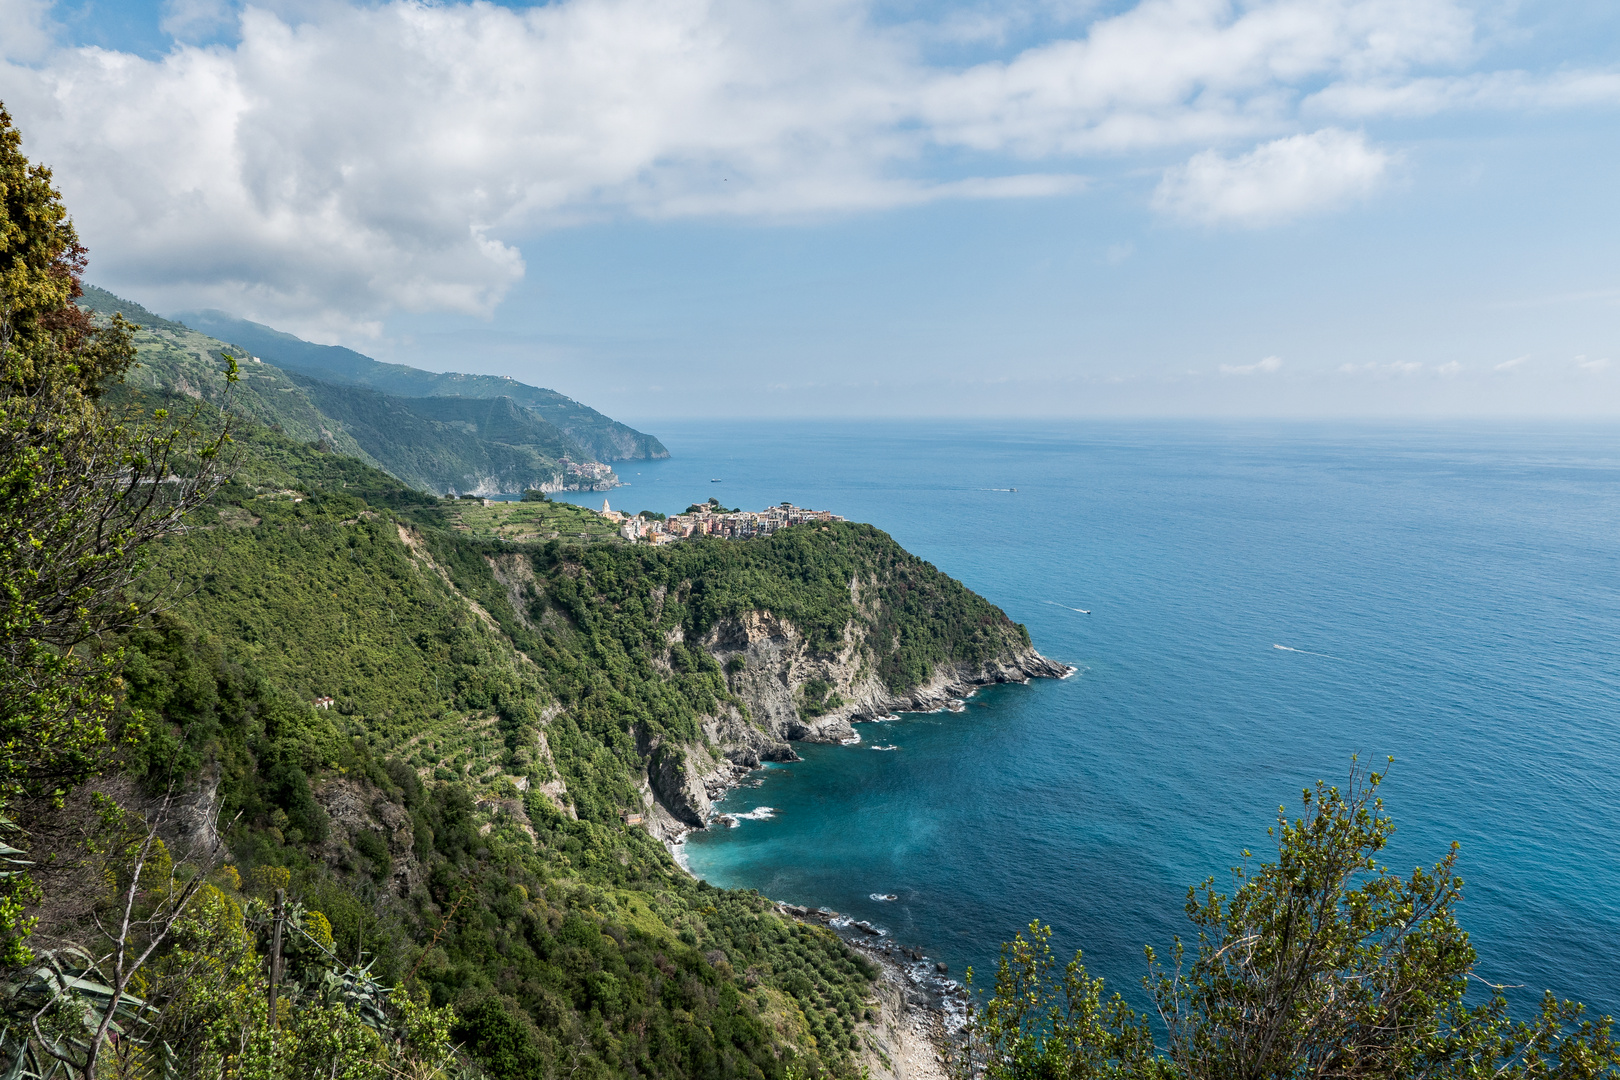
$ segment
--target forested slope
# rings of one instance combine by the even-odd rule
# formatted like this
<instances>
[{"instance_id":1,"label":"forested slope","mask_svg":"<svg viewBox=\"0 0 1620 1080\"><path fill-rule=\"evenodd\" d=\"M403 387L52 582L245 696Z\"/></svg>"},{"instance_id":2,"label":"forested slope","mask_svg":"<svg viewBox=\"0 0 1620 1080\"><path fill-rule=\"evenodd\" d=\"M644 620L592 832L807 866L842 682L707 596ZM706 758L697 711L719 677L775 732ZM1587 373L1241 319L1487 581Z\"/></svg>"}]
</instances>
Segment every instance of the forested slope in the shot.
<instances>
[{"instance_id":1,"label":"forested slope","mask_svg":"<svg viewBox=\"0 0 1620 1080\"><path fill-rule=\"evenodd\" d=\"M175 777L216 789L227 816L242 814L228 841L244 881L263 867L286 868L291 890L328 918L339 955L366 951L385 980L406 979L457 1012L455 1033L494 1076L779 1076L790 1059L809 1072L857 1069L872 969L827 932L784 920L765 900L694 883L645 829L624 825L620 812L648 806L650 764L659 746L712 750L715 718L753 726L736 678L701 642L719 625L760 610L792 623L818 651L845 649L863 619L891 648L871 651L867 664L902 691L935 666L1027 650L1027 637L1001 613L865 525L790 529L769 540L650 546L565 540L582 508L550 506L553 539L521 544L476 538L460 524L461 503L421 496L363 464L257 427L244 433L236 479L152 558L148 579L181 595L157 624L128 636L128 706L152 732L129 766L153 790ZM866 614L852 598L851 579L875 581L886 601Z\"/></svg>"},{"instance_id":2,"label":"forested slope","mask_svg":"<svg viewBox=\"0 0 1620 1080\"><path fill-rule=\"evenodd\" d=\"M404 388L403 395L374 388L349 369L393 369L345 350L313 345L251 323L221 319L209 324L216 331L240 330L251 340L214 338L92 285L77 302L104 322L117 313L132 324L139 363L124 374L117 395L177 395L224 405L226 383L218 376L227 354L239 360L240 376L231 389L229 407L299 441L315 442L383 469L410 486L430 492L491 494L595 487L596 481L567 474L564 461L587 462L630 456L668 456L659 444L559 394L487 376L442 376L400 367L401 376L386 383ZM354 360L331 371L303 365L312 349L316 355L341 354ZM270 343L277 351L261 356L256 344ZM582 437L567 432L553 420L571 425ZM642 446L646 453L628 454L625 446Z\"/></svg>"},{"instance_id":3,"label":"forested slope","mask_svg":"<svg viewBox=\"0 0 1620 1080\"><path fill-rule=\"evenodd\" d=\"M365 386L383 393L403 397L508 397L556 426L600 461L665 458L670 454L655 437L626 426L557 391L531 386L506 377L449 372L431 372L399 364L383 363L344 347L314 344L255 322L237 319L216 310L184 314L185 322L207 333L241 344L285 369L328 382Z\"/></svg>"}]
</instances>

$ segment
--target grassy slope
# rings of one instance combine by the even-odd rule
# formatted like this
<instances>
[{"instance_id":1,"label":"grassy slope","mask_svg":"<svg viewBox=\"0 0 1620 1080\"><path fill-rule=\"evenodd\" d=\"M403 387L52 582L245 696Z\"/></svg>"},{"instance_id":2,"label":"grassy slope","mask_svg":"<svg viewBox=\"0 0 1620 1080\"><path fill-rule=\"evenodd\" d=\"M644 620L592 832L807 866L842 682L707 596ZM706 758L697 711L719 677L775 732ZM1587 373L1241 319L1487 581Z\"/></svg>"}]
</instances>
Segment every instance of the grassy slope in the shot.
<instances>
[{"instance_id":1,"label":"grassy slope","mask_svg":"<svg viewBox=\"0 0 1620 1080\"><path fill-rule=\"evenodd\" d=\"M242 377L231 394L234 409L301 442L324 442L333 449L371 464L378 464L344 428L323 415L304 390L273 365L251 362L249 351L152 314L143 307L91 286L79 303L102 316L120 313L136 326L137 364L124 379L125 390L149 396L174 393L220 405L226 390L224 356L228 353L238 359Z\"/></svg>"},{"instance_id":2,"label":"grassy slope","mask_svg":"<svg viewBox=\"0 0 1620 1080\"><path fill-rule=\"evenodd\" d=\"M209 333L247 345L259 354L283 367L321 380L365 385L384 393L405 397L458 396L473 398L509 397L562 430L600 461L668 457L668 452L656 438L623 425L555 391L526 385L506 377L452 373L435 373L396 364L382 363L346 348L313 344L258 324L210 311L185 315L187 322Z\"/></svg>"},{"instance_id":3,"label":"grassy slope","mask_svg":"<svg viewBox=\"0 0 1620 1080\"><path fill-rule=\"evenodd\" d=\"M591 456L555 427L507 399L409 398L382 394L367 387L323 382L294 374L292 378L324 413L333 418L365 445L384 468L412 486L436 492L487 490L514 492L554 484L562 479L561 459L590 460Z\"/></svg>"},{"instance_id":4,"label":"grassy slope","mask_svg":"<svg viewBox=\"0 0 1620 1080\"><path fill-rule=\"evenodd\" d=\"M387 979L413 978L462 1014L457 1033L495 1077L780 1077L793 1056L810 1072L852 1073L872 970L827 932L786 922L756 895L715 890L687 877L646 833L621 823L619 810L639 805L643 762L636 733L698 740L702 717L734 703L725 674L705 652L670 643L678 626L691 641L719 617L769 607L830 648L851 618L867 618L890 650L872 661L897 688L935 662L1017 647L1028 638L996 609L866 525L790 529L767 541L686 543L657 549L617 542L594 513L558 503L483 505L423 496L359 461L250 425L237 478L187 532L153 554L150 579L179 589L167 615L129 640L129 707L145 714L152 736L131 767L154 785L217 760L227 815L243 813L229 840L242 871L266 863L290 868L295 891L329 916L343 954L364 947ZM533 574L515 593L494 577L489 555L517 557ZM876 579L884 603L862 615L849 598L853 574ZM328 818L346 791L366 818ZM537 539L525 545L495 538L518 530ZM330 711L309 706L318 694L338 699Z\"/></svg>"}]
</instances>

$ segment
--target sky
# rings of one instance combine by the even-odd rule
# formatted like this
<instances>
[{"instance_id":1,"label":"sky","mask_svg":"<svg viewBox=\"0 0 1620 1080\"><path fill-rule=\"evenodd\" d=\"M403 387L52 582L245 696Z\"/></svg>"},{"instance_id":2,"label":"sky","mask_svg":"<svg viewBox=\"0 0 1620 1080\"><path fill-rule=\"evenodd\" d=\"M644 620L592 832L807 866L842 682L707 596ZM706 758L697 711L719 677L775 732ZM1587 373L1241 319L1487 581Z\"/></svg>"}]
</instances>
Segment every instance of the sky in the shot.
<instances>
[{"instance_id":1,"label":"sky","mask_svg":"<svg viewBox=\"0 0 1620 1080\"><path fill-rule=\"evenodd\" d=\"M497 373L554 388L631 422L676 416L1079 416L1616 418L1620 406L1620 5L1578 0L1000 0L770 0L566 0L540 5L386 0L0 0L0 93L32 158L50 166L91 255L90 280L166 314L212 308L421 368Z\"/></svg>"}]
</instances>

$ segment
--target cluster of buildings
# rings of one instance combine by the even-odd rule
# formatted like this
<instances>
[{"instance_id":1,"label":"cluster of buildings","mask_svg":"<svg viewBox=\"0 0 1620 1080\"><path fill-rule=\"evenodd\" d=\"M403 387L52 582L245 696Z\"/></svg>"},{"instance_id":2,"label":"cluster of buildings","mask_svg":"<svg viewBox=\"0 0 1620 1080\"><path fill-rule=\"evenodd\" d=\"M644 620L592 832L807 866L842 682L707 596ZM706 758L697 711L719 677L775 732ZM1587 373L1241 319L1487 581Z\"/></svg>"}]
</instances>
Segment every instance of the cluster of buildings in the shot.
<instances>
[{"instance_id":1,"label":"cluster of buildings","mask_svg":"<svg viewBox=\"0 0 1620 1080\"><path fill-rule=\"evenodd\" d=\"M604 491L619 485L619 479L608 464L597 462L575 462L565 458L562 462L564 473L560 486L560 490L593 490Z\"/></svg>"},{"instance_id":2,"label":"cluster of buildings","mask_svg":"<svg viewBox=\"0 0 1620 1080\"><path fill-rule=\"evenodd\" d=\"M601 514L619 526L621 535L630 540L645 540L657 544L699 536L710 536L739 539L768 536L782 528L795 524L842 522L844 518L826 511L808 510L786 502L762 511L723 511L720 507L671 516L663 521L612 511L605 499Z\"/></svg>"}]
</instances>

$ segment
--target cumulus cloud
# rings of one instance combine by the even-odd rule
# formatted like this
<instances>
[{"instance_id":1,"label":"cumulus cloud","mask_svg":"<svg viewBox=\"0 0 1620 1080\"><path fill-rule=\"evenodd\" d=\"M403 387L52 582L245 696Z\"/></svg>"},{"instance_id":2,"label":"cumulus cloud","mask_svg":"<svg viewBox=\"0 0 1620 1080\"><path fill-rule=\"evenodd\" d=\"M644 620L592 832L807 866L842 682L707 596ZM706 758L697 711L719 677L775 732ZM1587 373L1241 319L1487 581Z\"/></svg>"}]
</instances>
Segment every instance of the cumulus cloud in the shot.
<instances>
[{"instance_id":1,"label":"cumulus cloud","mask_svg":"<svg viewBox=\"0 0 1620 1080\"><path fill-rule=\"evenodd\" d=\"M1220 365L1219 370L1222 375L1231 376L1245 376L1263 373L1273 373L1280 369L1283 362L1278 356L1268 356L1254 363L1243 365Z\"/></svg>"},{"instance_id":2,"label":"cumulus cloud","mask_svg":"<svg viewBox=\"0 0 1620 1080\"><path fill-rule=\"evenodd\" d=\"M1369 192L1388 174L1391 155L1334 126L1298 135L1307 108L1364 116L1513 98L1506 90L1459 90L1455 69L1478 51L1474 19L1463 0L1148 0L1112 14L1075 16L1067 35L979 63L947 67L927 59L939 42L972 42L991 52L1027 32L1024 8L916 24L875 17L869 0L564 0L515 10L476 0L276 0L235 10L229 0L164 0L163 25L180 39L236 18L234 44L175 46L156 58L100 49L57 47L46 0L0 0L0 93L26 132L28 153L53 165L105 280L143 281L145 292L276 319L362 323L392 308L489 312L524 271L517 238L601 216L789 216L860 211L946 199L1038 198L1084 191L1088 159L1144 151L1203 151L1162 178L1155 204L1192 220L1258 224L1333 205ZM1568 72L1564 97L1586 101L1609 84ZM1234 158L1221 152L1234 144L1256 147Z\"/></svg>"},{"instance_id":3,"label":"cumulus cloud","mask_svg":"<svg viewBox=\"0 0 1620 1080\"><path fill-rule=\"evenodd\" d=\"M1213 149L1196 155L1182 165L1166 171L1154 195L1153 204L1161 212L1209 224L1268 225L1338 205L1369 194L1383 181L1393 161L1392 155L1370 145L1363 134L1328 128L1313 133L1292 136L1264 143L1247 154L1229 159Z\"/></svg>"},{"instance_id":4,"label":"cumulus cloud","mask_svg":"<svg viewBox=\"0 0 1620 1080\"><path fill-rule=\"evenodd\" d=\"M0 27L5 28L0 34L0 61L29 61L45 55L55 42L56 29L50 16L51 3L47 0L0 0Z\"/></svg>"}]
</instances>

